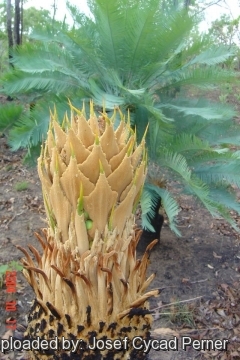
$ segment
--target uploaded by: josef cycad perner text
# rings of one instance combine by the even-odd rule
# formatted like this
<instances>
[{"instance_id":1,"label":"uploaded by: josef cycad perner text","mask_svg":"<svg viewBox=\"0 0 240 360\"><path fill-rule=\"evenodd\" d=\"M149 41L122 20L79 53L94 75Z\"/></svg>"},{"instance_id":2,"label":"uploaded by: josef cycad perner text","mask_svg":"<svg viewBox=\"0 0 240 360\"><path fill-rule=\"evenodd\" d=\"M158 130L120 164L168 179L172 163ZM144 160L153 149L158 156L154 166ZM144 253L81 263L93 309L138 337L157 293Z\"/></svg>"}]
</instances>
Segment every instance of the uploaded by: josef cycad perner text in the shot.
<instances>
[{"instance_id":1,"label":"uploaded by: josef cycad perner text","mask_svg":"<svg viewBox=\"0 0 240 360\"><path fill-rule=\"evenodd\" d=\"M167 340L163 339L159 340L155 339L146 340L139 336L137 336L130 340L126 337L123 339L98 339L94 337L89 344L84 343L82 339L70 340L63 337L61 340L56 337L48 341L37 337L33 340L17 340L11 337L8 339L0 339L0 352L19 350L48 350L46 349L56 350L63 349L75 353L80 349L87 348L91 350L99 350L101 351L113 349L119 350L124 349L126 350L130 344L135 349L148 354L150 350L161 351L175 351L182 350L186 351L190 346L195 350L199 351L204 350L209 351L213 350L226 351L229 340L223 339L222 340L218 339L213 340L211 339L207 339L195 340L188 336L184 336L179 339L177 337Z\"/></svg>"}]
</instances>

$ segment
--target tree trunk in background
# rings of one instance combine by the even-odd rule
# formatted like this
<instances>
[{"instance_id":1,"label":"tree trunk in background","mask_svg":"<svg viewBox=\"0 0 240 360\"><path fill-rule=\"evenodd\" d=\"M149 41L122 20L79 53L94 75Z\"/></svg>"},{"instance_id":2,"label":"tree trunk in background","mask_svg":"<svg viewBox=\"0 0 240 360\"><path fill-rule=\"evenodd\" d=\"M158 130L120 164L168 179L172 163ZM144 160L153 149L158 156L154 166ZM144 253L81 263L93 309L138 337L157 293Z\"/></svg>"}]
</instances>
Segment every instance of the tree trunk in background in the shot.
<instances>
[{"instance_id":1,"label":"tree trunk in background","mask_svg":"<svg viewBox=\"0 0 240 360\"><path fill-rule=\"evenodd\" d=\"M178 6L178 0L173 0L173 4L175 8Z\"/></svg>"},{"instance_id":2,"label":"tree trunk in background","mask_svg":"<svg viewBox=\"0 0 240 360\"><path fill-rule=\"evenodd\" d=\"M12 22L12 7L11 0L6 0L6 11L7 17L6 21L8 41L9 64L9 66L13 68L14 67L11 61L12 57L11 51L14 45L20 45L22 42L22 16L23 0L21 0L21 9L20 6L20 0L15 0L14 22L14 35L13 37ZM11 101L13 100L11 96L8 96L6 100Z\"/></svg>"},{"instance_id":3,"label":"tree trunk in background","mask_svg":"<svg viewBox=\"0 0 240 360\"><path fill-rule=\"evenodd\" d=\"M21 15L20 4L20 0L15 0L15 6L14 23L14 39L15 45L20 45L21 43Z\"/></svg>"},{"instance_id":4,"label":"tree trunk in background","mask_svg":"<svg viewBox=\"0 0 240 360\"><path fill-rule=\"evenodd\" d=\"M53 9L52 25L52 30L54 27L55 20L57 9L57 5L56 0L54 0L53 3L52 7Z\"/></svg>"},{"instance_id":5,"label":"tree trunk in background","mask_svg":"<svg viewBox=\"0 0 240 360\"><path fill-rule=\"evenodd\" d=\"M23 0L21 0L21 15L20 13L21 21L20 19L21 23L20 36L20 41L22 45L23 31Z\"/></svg>"},{"instance_id":6,"label":"tree trunk in background","mask_svg":"<svg viewBox=\"0 0 240 360\"><path fill-rule=\"evenodd\" d=\"M11 0L6 0L6 4L7 20L7 31L8 37L9 55L9 59L11 59L10 51L13 46L13 42L12 25L12 13L11 4Z\"/></svg>"},{"instance_id":7,"label":"tree trunk in background","mask_svg":"<svg viewBox=\"0 0 240 360\"><path fill-rule=\"evenodd\" d=\"M6 0L6 11L7 17L6 21L8 40L8 46L9 66L13 67L13 65L11 62L12 55L11 54L11 50L13 46L13 42L12 25L12 15L11 0ZM11 96L8 96L7 99L8 101L12 101L13 100Z\"/></svg>"}]
</instances>

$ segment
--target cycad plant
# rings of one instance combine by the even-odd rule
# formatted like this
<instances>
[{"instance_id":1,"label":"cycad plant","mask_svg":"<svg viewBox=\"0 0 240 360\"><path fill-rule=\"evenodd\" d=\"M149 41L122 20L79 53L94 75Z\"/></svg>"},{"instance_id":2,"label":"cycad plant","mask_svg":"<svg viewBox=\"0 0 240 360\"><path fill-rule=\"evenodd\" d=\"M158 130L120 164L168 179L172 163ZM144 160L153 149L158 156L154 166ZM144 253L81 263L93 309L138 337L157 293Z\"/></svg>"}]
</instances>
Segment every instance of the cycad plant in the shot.
<instances>
[{"instance_id":1,"label":"cycad plant","mask_svg":"<svg viewBox=\"0 0 240 360\"><path fill-rule=\"evenodd\" d=\"M19 121L15 121L9 133L10 142L13 148L28 147L33 150L46 136L48 125L48 110L45 106L46 98L50 107L55 103L59 113L65 110L66 98L70 98L76 107L84 100L87 106L91 98L100 108L104 102L110 116L115 106L119 106L124 114L130 111L132 128L136 128L137 138L141 139L149 123L149 129L146 139L150 161L155 165L150 170L157 165L165 175L166 179L176 180L182 186L179 191L187 191L197 198L213 215L223 216L234 225L229 209L239 210L239 206L235 200L231 188L232 184L239 186L239 153L229 150L232 144L239 146L239 127L233 123L234 110L225 105L218 105L200 98L192 99L187 96L189 89L211 89L224 82L236 79L236 74L219 65L235 54L224 46L213 47L206 36L193 37L192 30L196 24L194 16L189 15L185 9L166 6L165 1L158 0L140 1L121 1L98 0L89 2L91 6L91 16L83 15L74 7L69 5L75 25L69 32L59 30L57 34L47 30L32 34L33 41L15 50L13 54L14 70L3 76L2 83L5 93L25 100L34 101L36 105L32 111L23 108ZM168 218L171 229L179 234L176 224L176 216L179 211L178 205L168 188L168 181L164 181L166 188L158 187L155 181L145 186L141 203L143 208L143 226L153 232L149 219L153 216L154 202L158 202L160 196ZM2 129L9 124L3 110L0 114L0 122L3 122Z\"/></svg>"},{"instance_id":2,"label":"cycad plant","mask_svg":"<svg viewBox=\"0 0 240 360\"><path fill-rule=\"evenodd\" d=\"M149 245L141 260L136 260L136 248L140 234L135 225L134 212L138 204L146 173L146 153L144 139L137 145L136 135L124 120L122 114L118 111L121 119L118 126L114 129L115 112L110 120L105 112L98 119L95 115L91 103L90 118L86 121L84 109L80 111L71 105L71 121L66 115L61 127L56 119L57 113L52 114L47 138L38 161L38 171L41 182L48 223L48 228L36 235L43 249L42 257L33 245L28 246L34 256L34 261L26 250L18 246L24 253L26 257L23 261L26 278L34 290L36 298L30 312L27 333L27 339L58 340L58 349L32 350L29 359L136 359L145 358L146 354L137 351L132 343L134 337L139 336L146 341L150 336L150 328L152 320L147 299L158 294L158 290L145 291L155 276L146 277L149 253L155 242ZM71 348L66 344L67 340L72 344Z\"/></svg>"}]
</instances>

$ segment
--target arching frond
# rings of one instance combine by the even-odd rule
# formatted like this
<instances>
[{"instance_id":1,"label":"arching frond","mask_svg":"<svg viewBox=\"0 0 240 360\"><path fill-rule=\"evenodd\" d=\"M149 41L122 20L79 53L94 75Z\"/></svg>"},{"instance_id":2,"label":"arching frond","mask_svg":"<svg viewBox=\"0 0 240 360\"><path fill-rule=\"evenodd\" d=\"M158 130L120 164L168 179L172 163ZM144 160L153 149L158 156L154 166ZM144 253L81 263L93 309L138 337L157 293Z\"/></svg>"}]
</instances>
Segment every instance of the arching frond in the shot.
<instances>
[{"instance_id":1,"label":"arching frond","mask_svg":"<svg viewBox=\"0 0 240 360\"><path fill-rule=\"evenodd\" d=\"M180 115L188 116L192 118L192 116L196 116L205 119L209 121L214 120L214 121L218 120L222 120L226 121L226 120L230 119L236 115L236 111L231 107L227 105L220 104L208 101L204 99L193 99L177 98L179 99L174 99L164 103L157 106L160 108L165 109L169 109L182 114Z\"/></svg>"},{"instance_id":2,"label":"arching frond","mask_svg":"<svg viewBox=\"0 0 240 360\"><path fill-rule=\"evenodd\" d=\"M210 186L210 198L219 203L222 204L228 208L228 209L233 210L240 214L240 205L239 201L237 201L234 193L232 188L229 186L224 185L220 183L217 183L212 186Z\"/></svg>"},{"instance_id":3,"label":"arching frond","mask_svg":"<svg viewBox=\"0 0 240 360\"><path fill-rule=\"evenodd\" d=\"M168 139L168 143L163 145L168 146L168 147L170 151L181 153L187 158L191 158L194 153L195 156L195 152L198 151L204 152L205 151L212 151L212 150L207 141L204 141L192 134L190 134L182 133L182 134L174 136L170 139Z\"/></svg>"},{"instance_id":4,"label":"arching frond","mask_svg":"<svg viewBox=\"0 0 240 360\"><path fill-rule=\"evenodd\" d=\"M238 185L236 186L240 187L240 164L239 160L233 161L234 160L223 163L219 163L215 164L214 163L203 166L203 165L199 168L195 169L195 172L199 178L200 178L207 183L223 183Z\"/></svg>"},{"instance_id":5,"label":"arching frond","mask_svg":"<svg viewBox=\"0 0 240 360\"><path fill-rule=\"evenodd\" d=\"M39 74L35 73L25 73L21 71L15 71L15 72L5 75L4 80L4 92L10 95L39 90L46 92L49 92L57 94L65 93L66 95L78 90L79 86L80 87L86 90L88 89L88 84L84 78L78 78L74 73L74 76L61 73L57 71L45 71Z\"/></svg>"},{"instance_id":6,"label":"arching frond","mask_svg":"<svg viewBox=\"0 0 240 360\"><path fill-rule=\"evenodd\" d=\"M191 176L192 174L191 170L188 166L187 162L184 156L178 153L171 151L167 148L160 147L158 151L158 155L159 165L170 169L175 173L176 173L181 176L181 178L187 182L191 181Z\"/></svg>"},{"instance_id":7,"label":"arching frond","mask_svg":"<svg viewBox=\"0 0 240 360\"><path fill-rule=\"evenodd\" d=\"M201 64L210 65L208 66L216 65L222 63L234 55L234 51L229 50L229 47L228 47L224 45L220 45L216 46L213 46L202 52L191 60L189 61L188 66L196 64Z\"/></svg>"},{"instance_id":8,"label":"arching frond","mask_svg":"<svg viewBox=\"0 0 240 360\"><path fill-rule=\"evenodd\" d=\"M62 71L63 73L74 74L76 73L76 66L73 61L73 57L71 53L67 52L65 49L60 47L56 44L27 44L16 48L13 53L12 64L16 67L21 69L21 71L28 73L41 73L47 71Z\"/></svg>"},{"instance_id":9,"label":"arching frond","mask_svg":"<svg viewBox=\"0 0 240 360\"><path fill-rule=\"evenodd\" d=\"M143 228L145 228L149 231L154 231L151 226L150 221L154 216L154 212L152 210L152 205L157 202L160 197L161 199L161 203L168 217L169 225L170 229L178 236L181 236L181 234L177 227L176 218L180 210L178 203L176 201L167 190L150 183L146 183L143 190L143 194L140 202L142 211L142 224Z\"/></svg>"},{"instance_id":10,"label":"arching frond","mask_svg":"<svg viewBox=\"0 0 240 360\"><path fill-rule=\"evenodd\" d=\"M221 164L225 164L233 161L237 159L233 153L227 149L223 149L221 150L225 150L220 152L216 149L212 149L209 151L200 151L196 153L194 153L194 156L190 157L189 155L188 160L188 164L192 167L194 167L194 171L198 171L197 170L201 171L202 166L205 166L209 168L209 172L211 169L211 164L217 164L215 163Z\"/></svg>"},{"instance_id":11,"label":"arching frond","mask_svg":"<svg viewBox=\"0 0 240 360\"><path fill-rule=\"evenodd\" d=\"M57 108L59 115L63 118L65 112L69 109L66 98L65 103L62 101L57 103L57 98L51 100L50 102L50 98L47 108L45 102L46 101L39 102L29 114L22 114L18 120L15 124L14 128L11 129L9 136L9 143L13 150L18 150L16 149L23 148L34 147L43 142L47 133L47 130L49 126L49 114L50 108L53 112L54 106Z\"/></svg>"},{"instance_id":12,"label":"arching frond","mask_svg":"<svg viewBox=\"0 0 240 360\"><path fill-rule=\"evenodd\" d=\"M208 89L214 89L218 83L229 81L231 79L236 79L235 72L227 70L223 70L219 71L218 67L210 66L208 67L197 67L193 69L186 67L184 70L183 68L172 71L167 74L166 73L158 78L158 81L162 89L167 89L173 86L179 86L194 85L192 86Z\"/></svg>"},{"instance_id":13,"label":"arching frond","mask_svg":"<svg viewBox=\"0 0 240 360\"><path fill-rule=\"evenodd\" d=\"M19 118L23 112L24 110L23 106L19 105L17 105L13 106L11 102L10 104L6 104L1 106L0 111L0 132L7 133L16 123L16 122Z\"/></svg>"},{"instance_id":14,"label":"arching frond","mask_svg":"<svg viewBox=\"0 0 240 360\"><path fill-rule=\"evenodd\" d=\"M146 185L143 189L142 195L140 200L140 204L142 212L142 217L141 215L142 223L142 228L147 230L151 232L154 232L155 230L151 224L151 219L153 219L155 215L155 213L153 209L153 205L158 203L157 202L158 198L157 197L153 192L149 191Z\"/></svg>"}]
</instances>

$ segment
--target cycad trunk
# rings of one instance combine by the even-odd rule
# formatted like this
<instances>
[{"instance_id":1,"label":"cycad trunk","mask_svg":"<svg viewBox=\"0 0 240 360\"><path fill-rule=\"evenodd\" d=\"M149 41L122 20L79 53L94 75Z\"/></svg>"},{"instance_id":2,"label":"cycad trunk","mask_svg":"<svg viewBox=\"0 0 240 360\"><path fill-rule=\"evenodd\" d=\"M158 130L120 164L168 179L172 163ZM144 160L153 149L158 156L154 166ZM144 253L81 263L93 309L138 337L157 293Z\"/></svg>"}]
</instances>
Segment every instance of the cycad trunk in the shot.
<instances>
[{"instance_id":1,"label":"cycad trunk","mask_svg":"<svg viewBox=\"0 0 240 360\"><path fill-rule=\"evenodd\" d=\"M155 242L150 244L141 260L136 260L136 248L140 235L135 226L134 212L138 203L145 177L146 163L144 140L137 147L135 134L125 122L121 114L121 123L115 131L113 123L115 116L109 120L105 113L97 120L91 104L91 113L89 121L85 119L84 113L72 107L71 121L66 117L61 128L56 120L56 114L52 115L52 119L46 142L38 162L38 170L42 184L43 194L49 227L43 231L42 235L36 234L43 249L42 257L33 246L28 246L35 257L34 262L25 250L19 247L27 257L23 261L25 268L25 276L35 291L36 299L30 312L27 333L27 339L53 340L57 342L56 349L31 350L30 359L130 359L145 358L146 354L135 349L133 339L137 336L149 340L152 317L148 308L148 298L158 294L158 290L145 291L155 276L146 277L149 253ZM63 348L63 340L70 340L71 347Z\"/></svg>"}]
</instances>

